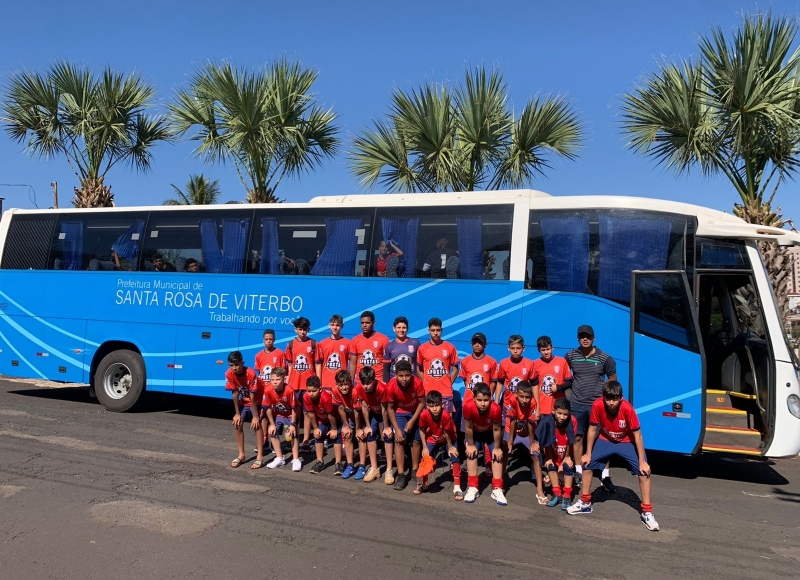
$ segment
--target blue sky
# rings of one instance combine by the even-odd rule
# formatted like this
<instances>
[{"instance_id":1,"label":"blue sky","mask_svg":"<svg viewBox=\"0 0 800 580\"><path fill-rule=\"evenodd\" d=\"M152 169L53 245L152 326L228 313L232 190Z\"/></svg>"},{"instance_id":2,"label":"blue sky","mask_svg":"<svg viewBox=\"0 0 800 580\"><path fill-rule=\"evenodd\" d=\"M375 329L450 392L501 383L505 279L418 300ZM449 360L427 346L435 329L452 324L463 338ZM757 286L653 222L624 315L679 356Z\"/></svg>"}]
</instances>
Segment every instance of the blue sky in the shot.
<instances>
[{"instance_id":1,"label":"blue sky","mask_svg":"<svg viewBox=\"0 0 800 580\"><path fill-rule=\"evenodd\" d=\"M532 186L555 195L600 194L654 197L695 203L729 211L736 196L724 178L705 180L699 174L678 177L627 150L618 126L621 96L654 69L658 60L693 56L697 50L697 38L715 24L728 30L739 23L742 10L754 11L758 4L716 0L676 0L666 3L621 0L614 2L498 2L372 1L281 3L274 2L144 1L129 3L88 0L64 3L47 0L34 3L5 3L0 44L0 74L3 78L22 69L42 70L57 59L69 59L98 69L107 64L121 71L137 71L154 84L162 107L193 70L208 60L232 59L236 64L256 67L279 56L288 56L320 71L315 90L320 103L337 111L345 151L354 135L386 112L391 89L415 87L425 80L457 80L466 66L484 63L502 69L514 104L519 109L535 94L566 94L585 122L587 140L577 162L560 161ZM119 206L158 204L171 195L171 182L182 186L193 172L220 180L225 199L242 199L245 193L232 166L207 166L193 155L194 143L157 146L153 170L145 176L117 166L107 177ZM25 184L21 187L0 187L6 207L33 207L31 185L40 208L52 205L50 182L58 180L62 207L67 205L77 181L63 158L49 161L28 156L3 133L0 137L0 184ZM308 201L312 196L363 192L348 170L342 154L314 173L282 183L277 193L291 201ZM798 183L787 182L776 197L787 217L800 218ZM800 15L798 1L770 3L776 13Z\"/></svg>"}]
</instances>

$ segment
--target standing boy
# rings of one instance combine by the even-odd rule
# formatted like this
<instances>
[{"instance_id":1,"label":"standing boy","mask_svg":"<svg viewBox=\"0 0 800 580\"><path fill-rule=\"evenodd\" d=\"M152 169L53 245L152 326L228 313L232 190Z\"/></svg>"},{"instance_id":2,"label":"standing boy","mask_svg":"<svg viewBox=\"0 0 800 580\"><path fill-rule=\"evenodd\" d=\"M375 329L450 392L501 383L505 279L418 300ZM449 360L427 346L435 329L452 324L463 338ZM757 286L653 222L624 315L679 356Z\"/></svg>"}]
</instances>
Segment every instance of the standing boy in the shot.
<instances>
[{"instance_id":1,"label":"standing boy","mask_svg":"<svg viewBox=\"0 0 800 580\"><path fill-rule=\"evenodd\" d=\"M499 365L497 375L497 382L495 387L494 400L500 404L504 393L515 393L517 384L523 380L529 381L533 384L536 378L533 361L522 356L525 348L524 339L521 335L510 335L508 342L509 357L502 360ZM539 388L534 388L534 399L539 407Z\"/></svg>"},{"instance_id":2,"label":"standing boy","mask_svg":"<svg viewBox=\"0 0 800 580\"><path fill-rule=\"evenodd\" d=\"M553 355L553 344L549 336L542 336L537 339L537 347L541 357L533 361L535 374L538 379L540 398L540 405L539 412L540 416L553 413L554 400L565 397L564 391L572 386L572 374L566 359Z\"/></svg>"},{"instance_id":3,"label":"standing boy","mask_svg":"<svg viewBox=\"0 0 800 580\"><path fill-rule=\"evenodd\" d=\"M401 361L396 364L396 375L386 386L384 402L386 406L389 423L385 425L384 435L387 469L384 482L388 485L394 484L394 490L402 491L408 482L405 472L405 451L411 443L412 473L418 468L419 460L420 442L416 440L419 417L425 405L425 392L422 383L417 376L412 375L410 362ZM397 477L392 476L392 452L397 466Z\"/></svg>"},{"instance_id":4,"label":"standing boy","mask_svg":"<svg viewBox=\"0 0 800 580\"><path fill-rule=\"evenodd\" d=\"M627 462L632 473L638 476L642 498L641 511L641 520L648 530L659 531L659 526L652 513L650 469L645 452L638 416L630 403L622 399L622 385L615 380L609 380L603 386L601 399L597 399L592 405L589 422L590 427L586 438L586 452L581 459L581 464L587 467L582 482L580 500L566 510L571 515L592 513L591 490L593 471L603 469L612 456L620 457Z\"/></svg>"},{"instance_id":5,"label":"standing boy","mask_svg":"<svg viewBox=\"0 0 800 580\"><path fill-rule=\"evenodd\" d=\"M355 393L356 399L356 410L363 418L363 425L356 414L357 426L356 437L359 442L359 455L362 460L362 469L364 462L363 458L368 454L370 462L370 468L364 473L356 472L355 480L362 479L366 482L374 481L379 478L380 472L377 453L377 443L380 436L380 425L390 425L385 405L383 404L385 387L379 384L371 367L364 367L359 373L359 385L356 385ZM387 462L391 463L391 456L388 455Z\"/></svg>"},{"instance_id":6,"label":"standing boy","mask_svg":"<svg viewBox=\"0 0 800 580\"><path fill-rule=\"evenodd\" d=\"M236 468L246 459L244 443L243 422L250 421L250 429L256 432L257 446L257 457L250 469L259 469L263 463L263 438L260 432L259 401L263 397L264 387L263 383L254 370L245 366L241 351L232 351L228 357L229 368L226 372L225 377L226 381L225 388L231 391L235 412L232 422L234 426L238 449L238 456L231 463L231 467Z\"/></svg>"},{"instance_id":7,"label":"standing boy","mask_svg":"<svg viewBox=\"0 0 800 580\"><path fill-rule=\"evenodd\" d=\"M444 409L452 414L456 412L453 400L453 384L458 374L458 364L459 360L455 346L441 338L442 332L442 321L435 317L430 319L428 325L430 340L421 345L418 350L417 360L418 366L417 373L422 382L426 393L436 390L441 393Z\"/></svg>"},{"instance_id":8,"label":"standing boy","mask_svg":"<svg viewBox=\"0 0 800 580\"><path fill-rule=\"evenodd\" d=\"M286 361L284 352L275 346L275 331L272 329L266 329L263 334L263 339L264 349L256 353L254 369L259 373L262 381L266 384L270 382L271 374L273 369L286 367Z\"/></svg>"},{"instance_id":9,"label":"standing boy","mask_svg":"<svg viewBox=\"0 0 800 580\"><path fill-rule=\"evenodd\" d=\"M573 451L577 421L570 413L570 403L565 397L554 400L554 408L552 414L542 416L536 429L536 436L540 444L541 452L545 461L544 467L551 475L551 482L553 497L546 505L553 508L560 503L562 511L566 511L571 504L573 478L574 474ZM563 477L563 489L560 484L560 477Z\"/></svg>"},{"instance_id":10,"label":"standing boy","mask_svg":"<svg viewBox=\"0 0 800 580\"><path fill-rule=\"evenodd\" d=\"M385 358L384 351L389 342L386 336L374 330L375 316L371 311L364 311L361 316L360 321L362 332L351 340L350 360L349 369L351 376L357 376L362 368L371 367L375 371L376 377L381 384L385 384L383 377L383 362Z\"/></svg>"},{"instance_id":11,"label":"standing boy","mask_svg":"<svg viewBox=\"0 0 800 580\"><path fill-rule=\"evenodd\" d=\"M341 436L338 423L334 413L334 408L331 393L322 390L319 377L312 375L306 380L306 391L303 396L303 407L305 411L304 424L304 437L303 446L307 445L312 434L315 446L316 460L309 472L313 474L319 474L324 468L324 444L326 438L330 439L338 452L335 456L337 463L341 462Z\"/></svg>"},{"instance_id":12,"label":"standing boy","mask_svg":"<svg viewBox=\"0 0 800 580\"><path fill-rule=\"evenodd\" d=\"M461 476L461 467L460 460L456 446L457 440L456 427L449 412L443 408L443 399L441 393L433 389L426 396L426 407L421 413L419 423L419 436L422 443L422 456L435 455L441 447L445 445L450 459L454 483L453 490L455 500L463 500L463 493L460 486ZM415 485L414 494L418 495L428 487L428 476L426 475Z\"/></svg>"},{"instance_id":13,"label":"standing boy","mask_svg":"<svg viewBox=\"0 0 800 580\"><path fill-rule=\"evenodd\" d=\"M508 504L503 492L503 453L501 448L502 440L502 413L498 404L491 400L491 388L485 383L479 383L475 386L473 399L464 404L465 434L468 478L468 488L464 498L465 503L474 503L479 496L478 481L478 446L488 446L492 459L492 491L491 496L498 505L504 506Z\"/></svg>"},{"instance_id":14,"label":"standing boy","mask_svg":"<svg viewBox=\"0 0 800 580\"><path fill-rule=\"evenodd\" d=\"M310 322L308 318L299 317L293 322L297 337L288 343L286 349L286 356L289 366L288 382L298 396L302 398L308 378L317 375L315 364L317 357L316 350L317 346L315 340L308 337Z\"/></svg>"},{"instance_id":15,"label":"standing boy","mask_svg":"<svg viewBox=\"0 0 800 580\"><path fill-rule=\"evenodd\" d=\"M477 383L482 382L490 385L494 384L497 380L498 365L495 359L485 353L485 349L487 342L486 337L483 333L479 332L473 335L471 341L473 352L461 361L459 376L463 379L465 387L464 398L464 402L472 399L474 387Z\"/></svg>"},{"instance_id":16,"label":"standing boy","mask_svg":"<svg viewBox=\"0 0 800 580\"><path fill-rule=\"evenodd\" d=\"M383 378L386 383L395 376L395 366L398 361L408 361L412 366L412 373L416 374L417 370L417 355L420 345L420 341L414 338L408 338L408 319L402 315L394 319L393 328L396 338L388 344L384 352L384 363Z\"/></svg>"},{"instance_id":17,"label":"standing boy","mask_svg":"<svg viewBox=\"0 0 800 580\"><path fill-rule=\"evenodd\" d=\"M329 325L331 336L320 341L318 345L316 362L323 389L333 391L336 386L336 376L339 371L347 369L350 356L350 340L341 336L344 323L343 317L337 313L330 317Z\"/></svg>"},{"instance_id":18,"label":"standing boy","mask_svg":"<svg viewBox=\"0 0 800 580\"><path fill-rule=\"evenodd\" d=\"M276 367L272 372L270 384L266 386L262 402L262 429L268 434L275 456L266 466L271 469L282 467L286 463L282 452L280 438L286 436L287 440L291 439L292 455L292 471L297 472L301 471L302 463L299 457L299 442L297 428L300 411L295 391L285 383L286 369L282 367Z\"/></svg>"}]
</instances>

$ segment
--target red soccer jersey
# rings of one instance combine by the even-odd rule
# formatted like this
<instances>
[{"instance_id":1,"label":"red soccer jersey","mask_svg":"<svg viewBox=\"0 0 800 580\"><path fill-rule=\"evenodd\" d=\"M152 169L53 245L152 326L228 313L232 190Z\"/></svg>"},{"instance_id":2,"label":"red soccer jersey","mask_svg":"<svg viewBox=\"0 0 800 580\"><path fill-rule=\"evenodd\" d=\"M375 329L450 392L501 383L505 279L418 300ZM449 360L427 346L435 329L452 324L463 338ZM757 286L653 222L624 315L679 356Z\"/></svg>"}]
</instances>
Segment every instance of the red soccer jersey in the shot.
<instances>
[{"instance_id":1,"label":"red soccer jersey","mask_svg":"<svg viewBox=\"0 0 800 580\"><path fill-rule=\"evenodd\" d=\"M415 413L420 402L424 402L426 395L422 382L417 376L412 376L412 384L405 390L401 389L398 384L396 377L391 379L387 385L384 394L384 403L390 406L394 409L396 413Z\"/></svg>"},{"instance_id":2,"label":"red soccer jersey","mask_svg":"<svg viewBox=\"0 0 800 580\"><path fill-rule=\"evenodd\" d=\"M371 367L374 369L376 378L380 384L384 384L383 377L383 367L384 351L390 340L384 335L378 332L374 332L371 336L367 337L362 333L354 337L350 343L350 354L355 354L357 358L357 362L355 370L355 376L358 377L360 370L365 367Z\"/></svg>"},{"instance_id":3,"label":"red soccer jersey","mask_svg":"<svg viewBox=\"0 0 800 580\"><path fill-rule=\"evenodd\" d=\"M350 353L350 340L342 337L338 339L334 339L329 337L319 342L317 349L317 363L321 364L321 379L322 387L328 389L335 390L336 385L335 376L338 371L347 369Z\"/></svg>"},{"instance_id":4,"label":"red soccer jersey","mask_svg":"<svg viewBox=\"0 0 800 580\"><path fill-rule=\"evenodd\" d=\"M536 403L533 397L528 405L522 406L514 393L507 393L503 398L503 407L505 411L506 420L505 431L509 432L511 420L516 420L516 434L523 437L528 436L528 423L535 420L535 415Z\"/></svg>"},{"instance_id":5,"label":"red soccer jersey","mask_svg":"<svg viewBox=\"0 0 800 580\"><path fill-rule=\"evenodd\" d=\"M315 375L316 345L314 341L310 339L303 341L294 338L287 346L286 354L288 359L289 367L288 384L296 391L305 391L307 378Z\"/></svg>"},{"instance_id":6,"label":"red soccer jersey","mask_svg":"<svg viewBox=\"0 0 800 580\"><path fill-rule=\"evenodd\" d=\"M292 411L297 405L297 399L295 391L289 386L285 386L280 393L276 391L272 385L268 385L265 389L262 401L262 405L272 407L273 411L276 416L291 417Z\"/></svg>"},{"instance_id":7,"label":"red soccer jersey","mask_svg":"<svg viewBox=\"0 0 800 580\"><path fill-rule=\"evenodd\" d=\"M253 369L244 366L244 373L236 376L230 368L225 375L226 380L225 389L231 391L238 391L238 400L246 407L251 406L251 392L255 398L263 396L264 384Z\"/></svg>"},{"instance_id":8,"label":"red soccer jersey","mask_svg":"<svg viewBox=\"0 0 800 580\"><path fill-rule=\"evenodd\" d=\"M498 366L496 360L490 356L486 355L479 359L475 358L473 353L462 359L459 375L465 382L465 386L464 401L470 400L474 397L473 392L474 386L479 382L483 382L490 386L497 379Z\"/></svg>"},{"instance_id":9,"label":"red soccer jersey","mask_svg":"<svg viewBox=\"0 0 800 580\"><path fill-rule=\"evenodd\" d=\"M269 382L271 375L273 369L282 367L286 367L286 359L283 351L275 347L272 351L263 350L257 353L255 357L255 369L259 374L262 381Z\"/></svg>"},{"instance_id":10,"label":"red soccer jersey","mask_svg":"<svg viewBox=\"0 0 800 580\"><path fill-rule=\"evenodd\" d=\"M356 403L357 397L355 391L355 387L351 388L347 395L342 395L337 386L332 392L333 402L334 406L340 407L344 407L347 418L353 420L356 407Z\"/></svg>"},{"instance_id":11,"label":"red soccer jersey","mask_svg":"<svg viewBox=\"0 0 800 580\"><path fill-rule=\"evenodd\" d=\"M419 426L420 430L424 430L427 437L426 442L430 444L439 445L446 443L445 432L449 435L454 445L457 441L457 436L455 426L450 413L444 409L442 411L438 421L434 420L429 410L427 408L422 411L419 421Z\"/></svg>"},{"instance_id":12,"label":"red soccer jersey","mask_svg":"<svg viewBox=\"0 0 800 580\"><path fill-rule=\"evenodd\" d=\"M515 362L509 357L500 362L497 375L497 379L503 381L504 386L508 392L516 392L516 386L520 381L525 380L531 381L536 375L532 360L523 357L520 361Z\"/></svg>"},{"instance_id":13,"label":"red soccer jersey","mask_svg":"<svg viewBox=\"0 0 800 580\"><path fill-rule=\"evenodd\" d=\"M480 414L473 398L473 400L464 403L463 408L463 416L466 421L472 421L473 427L473 431L481 433L487 432L492 430L494 424L500 424L502 420L502 412L500 406L492 400L490 407L484 414Z\"/></svg>"},{"instance_id":14,"label":"red soccer jersey","mask_svg":"<svg viewBox=\"0 0 800 580\"><path fill-rule=\"evenodd\" d=\"M311 401L310 397L307 392L303 394L303 399L304 407L307 412L313 412L318 423L330 426L330 422L329 415L333 415L333 401L331 393L321 389L319 399L315 402Z\"/></svg>"},{"instance_id":15,"label":"red soccer jersey","mask_svg":"<svg viewBox=\"0 0 800 580\"><path fill-rule=\"evenodd\" d=\"M555 392L556 386L563 383L572 376L571 371L566 360L562 357L554 356L549 362L545 362L540 358L533 361L535 376L538 378L540 390L540 414L551 414L553 411L554 400L558 398L564 398L565 394Z\"/></svg>"},{"instance_id":16,"label":"red soccer jersey","mask_svg":"<svg viewBox=\"0 0 800 580\"><path fill-rule=\"evenodd\" d=\"M590 425L597 425L599 429L599 437L610 442L618 443L631 442L633 432L640 430L640 425L637 414L631 404L627 401L623 399L620 404L617 416L611 417L607 414L603 398L596 399L592 406L589 421Z\"/></svg>"},{"instance_id":17,"label":"red soccer jersey","mask_svg":"<svg viewBox=\"0 0 800 580\"><path fill-rule=\"evenodd\" d=\"M450 375L452 367L457 365L459 360L456 349L453 345L445 341L437 345L429 341L420 345L417 354L417 362L424 375L423 385L426 393L437 389L443 397L453 397L453 389Z\"/></svg>"},{"instance_id":18,"label":"red soccer jersey","mask_svg":"<svg viewBox=\"0 0 800 580\"><path fill-rule=\"evenodd\" d=\"M382 415L382 404L385 398L385 391L386 387L378 383L372 392L367 392L365 388L360 384L356 386L356 408L361 409L363 403L366 402L370 414L378 415Z\"/></svg>"},{"instance_id":19,"label":"red soccer jersey","mask_svg":"<svg viewBox=\"0 0 800 580\"><path fill-rule=\"evenodd\" d=\"M570 447L566 430L566 424L562 427L555 426L555 456L554 463L560 466L567 455ZM573 416L569 416L574 430L577 430L577 419Z\"/></svg>"}]
</instances>

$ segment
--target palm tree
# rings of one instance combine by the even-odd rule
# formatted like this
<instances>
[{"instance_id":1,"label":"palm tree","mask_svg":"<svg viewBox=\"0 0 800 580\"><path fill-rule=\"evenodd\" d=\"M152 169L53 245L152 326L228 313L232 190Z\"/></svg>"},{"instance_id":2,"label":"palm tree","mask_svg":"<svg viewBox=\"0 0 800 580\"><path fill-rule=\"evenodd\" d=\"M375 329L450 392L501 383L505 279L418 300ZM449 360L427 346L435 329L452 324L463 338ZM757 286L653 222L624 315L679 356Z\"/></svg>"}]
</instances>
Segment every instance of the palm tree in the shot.
<instances>
[{"instance_id":1,"label":"palm tree","mask_svg":"<svg viewBox=\"0 0 800 580\"><path fill-rule=\"evenodd\" d=\"M284 176L298 176L319 166L323 160L336 154L338 147L336 116L331 110L324 110L317 106L310 91L317 76L316 72L285 59L280 59L255 72L238 69L228 62L220 64L208 63L192 76L188 89L179 90L170 109L175 133L181 136L194 127L197 131L189 138L200 143L194 152L211 163L232 161L247 192L248 202L269 203L282 201L274 194Z\"/></svg>"},{"instance_id":2,"label":"palm tree","mask_svg":"<svg viewBox=\"0 0 800 580\"><path fill-rule=\"evenodd\" d=\"M791 51L798 30L794 19L766 14L744 15L742 24L729 41L719 26L699 41L700 52L696 60L664 64L639 87L623 97L622 126L630 148L681 174L697 168L706 176L723 175L729 180L739 197L733 208L733 213L748 222L782 228L790 222L781 216L781 208L772 205L779 186L796 172L800 161L800 50ZM759 242L781 311L786 312L788 286L788 258L778 244Z\"/></svg>"},{"instance_id":3,"label":"palm tree","mask_svg":"<svg viewBox=\"0 0 800 580\"><path fill-rule=\"evenodd\" d=\"M26 151L47 158L64 155L79 180L79 187L74 188L75 196L72 203L77 208L114 206L114 196L105 180L108 171L120 162L128 164L136 170L147 172L152 164L151 150L157 142L170 140L165 115L146 115L153 103L154 89L135 74L125 76L107 67L97 76L87 68L64 61L55 64L44 73L25 71L11 76L4 98L2 122L8 135L15 141L23 143Z\"/></svg>"},{"instance_id":4,"label":"palm tree","mask_svg":"<svg viewBox=\"0 0 800 580\"><path fill-rule=\"evenodd\" d=\"M370 189L378 185L390 191L432 192L437 191L468 191L485 188L522 187L549 169L551 157L559 156L574 160L582 141L583 126L576 113L563 97L537 98L527 103L518 115L513 113L508 101L506 84L498 71L488 72L481 66L466 72L463 84L452 89L445 85L427 84L409 92L394 90L387 119L374 121L374 128L365 130L355 138L350 157L351 170L362 185Z\"/></svg>"},{"instance_id":5,"label":"palm tree","mask_svg":"<svg viewBox=\"0 0 800 580\"><path fill-rule=\"evenodd\" d=\"M218 180L211 182L203 175L190 175L189 180L185 186L185 192L172 183L171 186L175 192L176 198L168 199L163 202L163 205L204 205L217 203L221 193Z\"/></svg>"}]
</instances>

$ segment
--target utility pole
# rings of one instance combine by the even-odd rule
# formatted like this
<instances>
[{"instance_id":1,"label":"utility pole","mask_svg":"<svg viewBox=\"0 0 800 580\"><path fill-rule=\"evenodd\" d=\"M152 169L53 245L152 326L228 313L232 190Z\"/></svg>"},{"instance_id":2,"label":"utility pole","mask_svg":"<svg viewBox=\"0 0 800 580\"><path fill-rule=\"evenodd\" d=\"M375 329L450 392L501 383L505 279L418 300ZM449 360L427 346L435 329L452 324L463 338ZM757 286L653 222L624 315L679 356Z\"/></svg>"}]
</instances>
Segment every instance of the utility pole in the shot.
<instances>
[{"instance_id":1,"label":"utility pole","mask_svg":"<svg viewBox=\"0 0 800 580\"><path fill-rule=\"evenodd\" d=\"M54 209L58 209L58 183L55 181L50 183L53 188L53 192L54 206L53 204Z\"/></svg>"}]
</instances>

